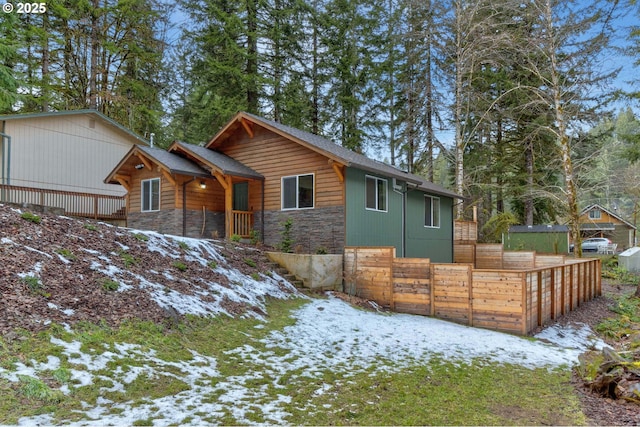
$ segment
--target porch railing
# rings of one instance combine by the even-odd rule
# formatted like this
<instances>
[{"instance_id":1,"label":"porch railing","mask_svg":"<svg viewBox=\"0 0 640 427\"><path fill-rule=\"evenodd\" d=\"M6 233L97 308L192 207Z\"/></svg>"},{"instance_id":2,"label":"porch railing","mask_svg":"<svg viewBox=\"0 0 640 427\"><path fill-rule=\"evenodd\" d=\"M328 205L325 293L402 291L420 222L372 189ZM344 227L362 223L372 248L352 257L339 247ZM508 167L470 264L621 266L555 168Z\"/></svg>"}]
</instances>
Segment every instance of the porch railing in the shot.
<instances>
[{"instance_id":1,"label":"porch railing","mask_svg":"<svg viewBox=\"0 0 640 427\"><path fill-rule=\"evenodd\" d=\"M233 222L233 234L240 236L244 238L250 237L251 231L253 227L253 212L248 211L244 211L232 210Z\"/></svg>"},{"instance_id":2,"label":"porch railing","mask_svg":"<svg viewBox=\"0 0 640 427\"><path fill-rule=\"evenodd\" d=\"M56 208L64 210L65 215L97 219L126 220L126 201L124 196L115 196L63 191L4 185L0 185L0 202L20 204L30 204Z\"/></svg>"}]
</instances>

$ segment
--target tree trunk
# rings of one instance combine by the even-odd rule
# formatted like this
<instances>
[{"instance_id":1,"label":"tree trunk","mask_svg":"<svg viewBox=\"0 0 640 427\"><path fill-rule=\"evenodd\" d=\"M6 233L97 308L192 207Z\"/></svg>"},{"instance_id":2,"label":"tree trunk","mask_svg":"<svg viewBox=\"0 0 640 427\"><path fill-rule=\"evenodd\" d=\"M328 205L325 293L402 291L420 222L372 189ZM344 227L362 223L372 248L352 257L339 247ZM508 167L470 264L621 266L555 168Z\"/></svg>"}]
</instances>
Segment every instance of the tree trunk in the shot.
<instances>
[{"instance_id":1,"label":"tree trunk","mask_svg":"<svg viewBox=\"0 0 640 427\"><path fill-rule=\"evenodd\" d=\"M90 68L89 83L89 109L97 109L98 104L97 95L98 63L99 41L99 0L92 0L91 23L91 42L90 40L91 48Z\"/></svg>"}]
</instances>

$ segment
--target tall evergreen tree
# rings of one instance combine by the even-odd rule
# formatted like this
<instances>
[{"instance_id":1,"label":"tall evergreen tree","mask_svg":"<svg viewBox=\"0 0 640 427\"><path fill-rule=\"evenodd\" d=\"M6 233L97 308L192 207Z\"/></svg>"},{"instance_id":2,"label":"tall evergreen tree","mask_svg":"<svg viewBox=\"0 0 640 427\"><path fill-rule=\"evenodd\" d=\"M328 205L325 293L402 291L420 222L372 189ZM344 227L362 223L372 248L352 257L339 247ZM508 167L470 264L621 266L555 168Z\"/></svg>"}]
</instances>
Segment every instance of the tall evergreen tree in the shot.
<instances>
[{"instance_id":1,"label":"tall evergreen tree","mask_svg":"<svg viewBox=\"0 0 640 427\"><path fill-rule=\"evenodd\" d=\"M0 113L5 113L10 112L18 97L18 89L19 83L15 73L15 68L18 57L18 43L16 31L17 25L17 19L16 15L3 13L0 17Z\"/></svg>"}]
</instances>

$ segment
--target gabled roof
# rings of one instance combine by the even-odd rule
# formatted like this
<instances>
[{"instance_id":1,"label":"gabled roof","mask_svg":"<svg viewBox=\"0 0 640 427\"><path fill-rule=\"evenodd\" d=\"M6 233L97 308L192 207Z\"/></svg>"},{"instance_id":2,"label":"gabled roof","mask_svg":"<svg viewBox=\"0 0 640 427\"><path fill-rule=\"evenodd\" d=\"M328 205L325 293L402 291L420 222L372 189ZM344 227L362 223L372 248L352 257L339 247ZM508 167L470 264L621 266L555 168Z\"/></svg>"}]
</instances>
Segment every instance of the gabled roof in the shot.
<instances>
[{"instance_id":1,"label":"gabled roof","mask_svg":"<svg viewBox=\"0 0 640 427\"><path fill-rule=\"evenodd\" d=\"M588 206L581 211L580 216L584 215L585 214L594 209L598 209L605 212L611 216L617 219L629 227L633 229L637 229L636 228L635 226L619 216L619 215L609 210L598 204L593 204Z\"/></svg>"},{"instance_id":2,"label":"gabled roof","mask_svg":"<svg viewBox=\"0 0 640 427\"><path fill-rule=\"evenodd\" d=\"M539 233L546 232L565 233L569 231L568 226L564 225L534 225L530 226L524 225L517 225L509 227L509 233Z\"/></svg>"},{"instance_id":3,"label":"gabled roof","mask_svg":"<svg viewBox=\"0 0 640 427\"><path fill-rule=\"evenodd\" d=\"M421 177L400 170L394 167L372 159L343 147L323 137L245 112L239 112L213 137L205 147L211 149L224 140L224 135L228 134L231 128L244 121L248 121L257 124L306 147L346 166L360 169L405 181L424 191L459 199L463 197L436 184L427 181Z\"/></svg>"},{"instance_id":4,"label":"gabled roof","mask_svg":"<svg viewBox=\"0 0 640 427\"><path fill-rule=\"evenodd\" d=\"M186 153L197 159L199 162L219 171L225 175L231 175L254 179L265 179L262 175L236 160L222 153L204 147L177 141L168 148L169 152L181 151Z\"/></svg>"},{"instance_id":5,"label":"gabled roof","mask_svg":"<svg viewBox=\"0 0 640 427\"><path fill-rule=\"evenodd\" d=\"M191 176L204 178L211 177L210 173L193 162L182 157L177 154L169 152L163 149L153 147L141 146L134 146L129 151L105 179L105 183L119 184L115 177L116 173L131 157L140 153L162 167L170 173L174 173Z\"/></svg>"},{"instance_id":6,"label":"gabled roof","mask_svg":"<svg viewBox=\"0 0 640 427\"><path fill-rule=\"evenodd\" d=\"M50 112L27 113L4 115L0 115L0 121L4 121L50 117L61 117L75 115L90 115L100 120L106 124L119 130L129 135L135 139L141 144L148 145L148 141L129 129L123 126L114 120L96 110L90 109L82 109L80 110L70 110Z\"/></svg>"}]
</instances>

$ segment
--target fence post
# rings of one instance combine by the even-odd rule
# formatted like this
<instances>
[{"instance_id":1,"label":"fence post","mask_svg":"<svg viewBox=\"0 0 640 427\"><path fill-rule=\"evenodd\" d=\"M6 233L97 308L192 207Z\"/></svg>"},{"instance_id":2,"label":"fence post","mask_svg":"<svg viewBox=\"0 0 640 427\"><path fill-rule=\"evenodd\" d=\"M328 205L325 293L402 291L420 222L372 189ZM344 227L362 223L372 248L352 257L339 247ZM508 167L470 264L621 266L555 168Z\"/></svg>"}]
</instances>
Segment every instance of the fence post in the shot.
<instances>
[{"instance_id":1,"label":"fence post","mask_svg":"<svg viewBox=\"0 0 640 427\"><path fill-rule=\"evenodd\" d=\"M522 300L522 334L525 335L529 332L527 327L529 318L529 308L527 302L527 294L528 296L527 287L527 281L528 273L523 272L521 275Z\"/></svg>"},{"instance_id":2,"label":"fence post","mask_svg":"<svg viewBox=\"0 0 640 427\"><path fill-rule=\"evenodd\" d=\"M551 296L551 305L550 309L551 311L550 316L552 320L556 318L556 306L555 302L556 298L556 289L555 272L555 268L552 267L550 270L550 282L551 290L550 288Z\"/></svg>"},{"instance_id":3,"label":"fence post","mask_svg":"<svg viewBox=\"0 0 640 427\"><path fill-rule=\"evenodd\" d=\"M473 266L469 264L467 269L468 285L469 291L468 289L469 313L468 311L469 321L469 326L473 326Z\"/></svg>"},{"instance_id":4,"label":"fence post","mask_svg":"<svg viewBox=\"0 0 640 427\"><path fill-rule=\"evenodd\" d=\"M395 256L393 249L389 249L389 260L390 258L389 265L389 291L390 307L392 311L395 311L394 284L394 272L393 263Z\"/></svg>"},{"instance_id":5,"label":"fence post","mask_svg":"<svg viewBox=\"0 0 640 427\"><path fill-rule=\"evenodd\" d=\"M538 326L542 326L543 323L542 318L542 301L543 297L542 290L542 276L541 271L538 271L536 277L537 275L537 279L538 303L538 308L537 306L538 312Z\"/></svg>"}]
</instances>

